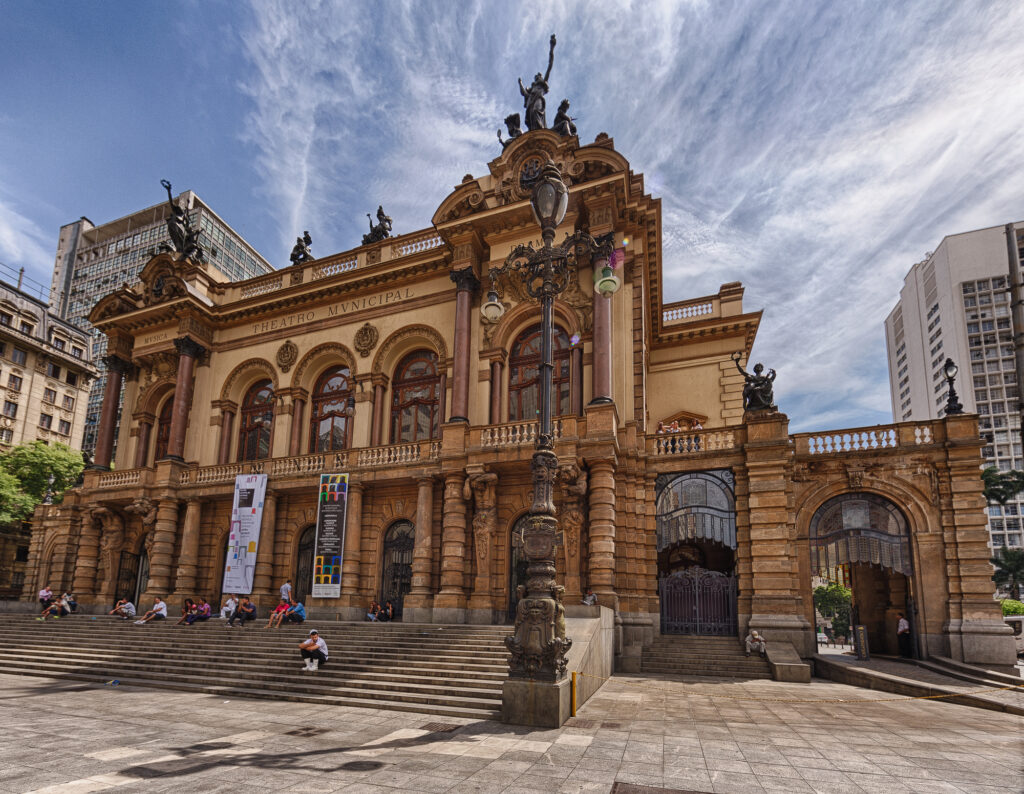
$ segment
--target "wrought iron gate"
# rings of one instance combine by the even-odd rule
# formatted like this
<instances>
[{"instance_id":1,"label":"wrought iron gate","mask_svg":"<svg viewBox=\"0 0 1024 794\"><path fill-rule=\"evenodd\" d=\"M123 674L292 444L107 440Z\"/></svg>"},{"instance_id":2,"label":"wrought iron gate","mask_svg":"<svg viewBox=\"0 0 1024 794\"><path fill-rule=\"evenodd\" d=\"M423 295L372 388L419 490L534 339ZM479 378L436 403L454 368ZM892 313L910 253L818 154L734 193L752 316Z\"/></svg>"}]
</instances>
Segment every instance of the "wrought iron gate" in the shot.
<instances>
[{"instance_id":1,"label":"wrought iron gate","mask_svg":"<svg viewBox=\"0 0 1024 794\"><path fill-rule=\"evenodd\" d=\"M294 582L296 600L304 603L311 592L313 573L313 562L315 538L315 526L309 526L301 535L298 547L296 576Z\"/></svg>"},{"instance_id":2,"label":"wrought iron gate","mask_svg":"<svg viewBox=\"0 0 1024 794\"><path fill-rule=\"evenodd\" d=\"M129 552L122 552L120 557L117 586L115 597L119 599L126 598L132 601L139 608L139 599L148 584L149 568L148 556L144 553L140 556Z\"/></svg>"},{"instance_id":3,"label":"wrought iron gate","mask_svg":"<svg viewBox=\"0 0 1024 794\"><path fill-rule=\"evenodd\" d=\"M381 605L390 599L396 620L401 617L404 597L410 590L412 574L411 567L415 538L415 530L411 522L405 521L394 524L388 531L384 539L381 602Z\"/></svg>"},{"instance_id":4,"label":"wrought iron gate","mask_svg":"<svg viewBox=\"0 0 1024 794\"><path fill-rule=\"evenodd\" d=\"M710 571L696 566L671 574L660 581L661 627L663 633L706 635L735 636L737 632L737 603L736 576L714 571Z\"/></svg>"}]
</instances>

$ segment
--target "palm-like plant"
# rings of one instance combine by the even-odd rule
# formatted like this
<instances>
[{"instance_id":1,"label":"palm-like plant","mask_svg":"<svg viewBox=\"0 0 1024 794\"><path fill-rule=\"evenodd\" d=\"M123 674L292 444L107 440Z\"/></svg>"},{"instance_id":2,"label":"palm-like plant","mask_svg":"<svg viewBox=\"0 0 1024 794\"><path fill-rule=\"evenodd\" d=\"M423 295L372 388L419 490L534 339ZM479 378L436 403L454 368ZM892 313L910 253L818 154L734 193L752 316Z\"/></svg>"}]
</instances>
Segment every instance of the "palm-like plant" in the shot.
<instances>
[{"instance_id":1,"label":"palm-like plant","mask_svg":"<svg viewBox=\"0 0 1024 794\"><path fill-rule=\"evenodd\" d=\"M1003 547L989 560L996 568L992 578L998 587L1008 587L1012 599L1020 600L1021 583L1024 582L1024 549Z\"/></svg>"}]
</instances>

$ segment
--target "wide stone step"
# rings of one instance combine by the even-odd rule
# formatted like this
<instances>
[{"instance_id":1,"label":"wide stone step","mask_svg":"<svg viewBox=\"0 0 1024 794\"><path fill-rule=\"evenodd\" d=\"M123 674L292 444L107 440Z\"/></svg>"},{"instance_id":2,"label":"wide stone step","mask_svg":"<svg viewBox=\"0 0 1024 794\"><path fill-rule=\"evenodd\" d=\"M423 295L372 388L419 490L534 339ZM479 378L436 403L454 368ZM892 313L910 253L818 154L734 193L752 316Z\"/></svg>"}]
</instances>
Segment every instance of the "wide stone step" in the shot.
<instances>
[{"instance_id":1,"label":"wide stone step","mask_svg":"<svg viewBox=\"0 0 1024 794\"><path fill-rule=\"evenodd\" d=\"M193 681L170 682L142 675L118 677L119 684L197 692L216 695L281 700L326 705L370 708L479 719L500 719L500 698L493 707L481 707L477 701L459 698L445 698L438 703L421 702L418 698L383 699L368 697L365 691L353 696L333 690L316 694L292 691ZM46 670L30 665L19 664L4 666L5 673L105 683L110 677L81 671L72 668L63 669L58 666Z\"/></svg>"}]
</instances>

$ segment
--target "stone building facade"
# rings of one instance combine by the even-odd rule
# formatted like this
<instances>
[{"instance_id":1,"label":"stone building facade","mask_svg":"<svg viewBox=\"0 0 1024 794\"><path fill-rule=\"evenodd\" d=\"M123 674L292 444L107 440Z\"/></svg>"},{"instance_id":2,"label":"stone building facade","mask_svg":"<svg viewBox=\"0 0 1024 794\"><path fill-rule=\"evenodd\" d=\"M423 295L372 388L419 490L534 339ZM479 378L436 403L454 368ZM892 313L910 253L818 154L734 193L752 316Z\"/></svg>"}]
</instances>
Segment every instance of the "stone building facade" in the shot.
<instances>
[{"instance_id":1,"label":"stone building facade","mask_svg":"<svg viewBox=\"0 0 1024 794\"><path fill-rule=\"evenodd\" d=\"M1014 654L992 598L974 416L816 434L789 434L787 416L775 410L744 413L744 378L731 356L750 352L762 313L744 310L741 284L727 283L714 295L666 304L663 294L660 205L603 133L590 145L539 129L515 139L479 178L467 175L437 209L430 230L387 239L241 283L223 283L201 265L165 253L150 260L137 283L105 297L89 317L107 336L112 388L126 387L114 471L92 471L62 505L38 511L25 594L43 583L74 588L81 601L106 604L117 597L220 595L235 476L254 472L269 475L253 590L261 605L274 601L278 585L289 577L314 612L359 620L371 598L395 600L405 621L507 623L523 569L520 531L531 500L530 462L536 431L539 308L514 281L497 282L505 315L489 324L479 312L489 270L539 233L529 205L529 180L550 156L571 190L564 230L614 235L619 292L608 299L592 290L594 263L583 264L555 306L555 450L560 464L558 575L571 605L589 588L617 614L619 665L629 670L658 631L742 635L749 626L764 629L775 645L807 658L815 649L811 575L837 565L852 567L862 615L878 648L893 644L897 610L912 615L918 652L1006 666ZM340 598L309 598L312 534L320 473L350 474ZM104 405L96 463L109 464L116 400Z\"/></svg>"}]
</instances>

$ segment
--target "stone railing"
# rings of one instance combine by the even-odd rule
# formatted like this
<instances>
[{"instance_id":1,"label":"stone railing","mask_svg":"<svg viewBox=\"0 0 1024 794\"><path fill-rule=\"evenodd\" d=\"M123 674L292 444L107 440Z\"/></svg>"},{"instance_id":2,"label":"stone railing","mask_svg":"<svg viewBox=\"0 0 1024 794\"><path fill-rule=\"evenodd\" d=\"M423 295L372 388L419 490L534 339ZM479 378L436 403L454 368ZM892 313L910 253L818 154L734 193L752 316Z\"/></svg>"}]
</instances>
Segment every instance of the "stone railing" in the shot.
<instances>
[{"instance_id":1,"label":"stone railing","mask_svg":"<svg viewBox=\"0 0 1024 794\"><path fill-rule=\"evenodd\" d=\"M240 289L240 293L239 297L243 299L260 295L280 289L283 284L283 276L278 274L251 281L242 285Z\"/></svg>"},{"instance_id":2,"label":"stone railing","mask_svg":"<svg viewBox=\"0 0 1024 794\"><path fill-rule=\"evenodd\" d=\"M696 319L701 319L715 317L720 315L720 300L716 297L705 297L696 299L674 303L663 306L662 315L662 325L669 325L686 322Z\"/></svg>"},{"instance_id":3,"label":"stone railing","mask_svg":"<svg viewBox=\"0 0 1024 794\"><path fill-rule=\"evenodd\" d=\"M310 270L310 280L318 280L354 270L358 265L358 256L354 256L341 260L330 261L322 264L313 264Z\"/></svg>"},{"instance_id":4,"label":"stone railing","mask_svg":"<svg viewBox=\"0 0 1024 794\"><path fill-rule=\"evenodd\" d=\"M738 447L735 428L715 429L658 434L647 438L647 454L654 456L687 456L734 450Z\"/></svg>"},{"instance_id":5,"label":"stone railing","mask_svg":"<svg viewBox=\"0 0 1024 794\"><path fill-rule=\"evenodd\" d=\"M392 258L395 258L433 249L444 244L443 239L435 232L428 232L428 233L402 238L397 238L391 247Z\"/></svg>"},{"instance_id":6,"label":"stone railing","mask_svg":"<svg viewBox=\"0 0 1024 794\"><path fill-rule=\"evenodd\" d=\"M802 433L792 435L798 455L817 455L840 454L854 452L867 452L929 445L936 442L936 434L932 422L915 423L909 422L895 425L882 425L865 428L858 428L820 433Z\"/></svg>"},{"instance_id":7,"label":"stone railing","mask_svg":"<svg viewBox=\"0 0 1024 794\"><path fill-rule=\"evenodd\" d=\"M495 448L529 446L535 445L539 428L539 422L519 422L487 426L480 429L480 448ZM552 423L552 433L554 441L558 441L563 437L564 419L554 419Z\"/></svg>"},{"instance_id":8,"label":"stone railing","mask_svg":"<svg viewBox=\"0 0 1024 794\"><path fill-rule=\"evenodd\" d=\"M131 469L129 470L114 471L99 473L95 487L98 488L111 488L135 486L141 483L143 473L148 470L142 469Z\"/></svg>"}]
</instances>

